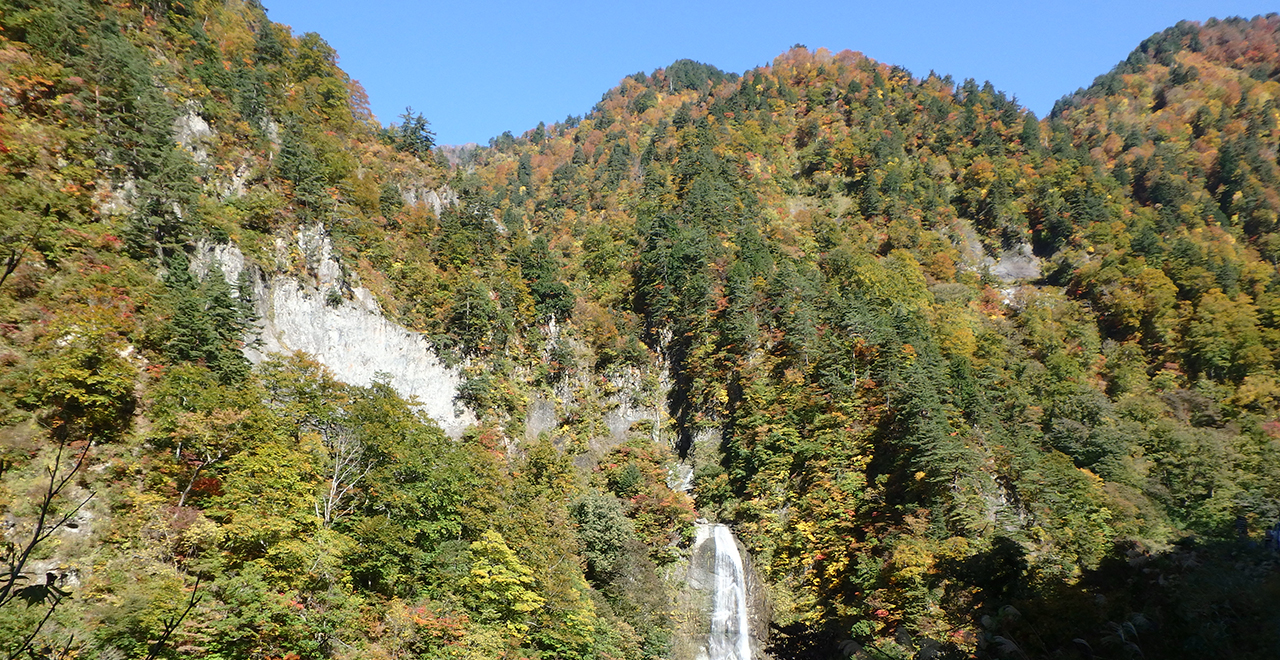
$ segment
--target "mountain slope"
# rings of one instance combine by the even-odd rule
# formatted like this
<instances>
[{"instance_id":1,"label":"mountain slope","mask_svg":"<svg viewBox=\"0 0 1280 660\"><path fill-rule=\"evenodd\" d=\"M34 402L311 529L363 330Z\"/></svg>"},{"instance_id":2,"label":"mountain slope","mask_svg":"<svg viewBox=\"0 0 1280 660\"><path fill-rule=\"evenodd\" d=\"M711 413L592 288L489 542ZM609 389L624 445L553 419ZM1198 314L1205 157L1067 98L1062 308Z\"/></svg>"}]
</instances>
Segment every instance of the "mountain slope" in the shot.
<instances>
[{"instance_id":1,"label":"mountain slope","mask_svg":"<svg viewBox=\"0 0 1280 660\"><path fill-rule=\"evenodd\" d=\"M3 278L0 282L0 432L8 539L20 547L33 537L50 474L73 475L44 509L73 513L32 555L10 554L11 577L0 588L0 627L47 656L66 646L84 657L668 657L682 616L671 611L696 516L732 524L771 590L774 657L903 656L954 657L1255 654L1274 646L1273 563L1255 544L1280 513L1277 488L1277 240L1276 16L1180 24L1146 41L1125 62L1039 120L992 86L911 73L849 52L793 50L741 76L688 60L622 80L589 114L471 149L438 150L423 117L381 128L319 35L294 35L253 3L9 2L0 19ZM286 278L331 310L378 308L462 377L456 397L479 421L454 441L386 381L347 385L306 355L247 362L271 278ZM71 599L46 589L30 608L16 594L44 570ZM243 276L216 277L229 242L244 258Z\"/></svg>"},{"instance_id":2,"label":"mountain slope","mask_svg":"<svg viewBox=\"0 0 1280 660\"><path fill-rule=\"evenodd\" d=\"M558 126L496 141L476 157L494 213L560 246L568 278L663 357L673 380L669 405L678 447L693 454L699 508L736 522L785 594L778 621L803 639L935 634L974 612L995 614L1016 595L1078 635L1136 615L1123 608L1064 616L1047 598L1116 551L1148 553L1191 532L1229 538L1236 523L1269 526L1274 513L1272 435L1275 323L1268 311L1275 265L1265 258L1274 156L1274 83L1232 52L1264 61L1275 36L1275 18L1180 25L1146 42L1127 63L1041 123L989 87L909 75L853 54L794 51L736 80L703 69L700 89L662 71L627 79L576 126ZM1201 94L1222 96L1220 132L1191 145L1195 108L1159 86L1183 81L1198 62ZM600 253L628 254L629 277L606 290L586 267ZM1245 156L1222 165L1212 139L1234 133L1254 136ZM1239 182L1229 189L1220 175L1189 176L1178 168L1194 157ZM1169 44L1199 35L1217 49L1167 54ZM975 620L977 644L1006 632ZM1175 626L1159 608L1146 610L1152 626ZM1072 645L1066 636L1040 643L1043 654ZM1150 95L1128 99L1115 80ZM1188 640L1177 636L1160 648L1168 654ZM1095 126L1106 108L1111 135ZM591 194L564 195L586 181ZM1003 584L972 572L1006 574ZM1018 288L1017 274L1038 285Z\"/></svg>"}]
</instances>

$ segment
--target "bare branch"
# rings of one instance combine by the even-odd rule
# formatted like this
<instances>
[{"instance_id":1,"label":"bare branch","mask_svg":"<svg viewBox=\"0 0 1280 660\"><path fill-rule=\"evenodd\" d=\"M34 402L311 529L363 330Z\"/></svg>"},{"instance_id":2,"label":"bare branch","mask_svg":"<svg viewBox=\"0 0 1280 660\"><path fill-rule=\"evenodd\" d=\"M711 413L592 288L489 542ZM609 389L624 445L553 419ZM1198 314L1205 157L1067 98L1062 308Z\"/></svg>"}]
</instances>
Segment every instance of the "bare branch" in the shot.
<instances>
[{"instance_id":1,"label":"bare branch","mask_svg":"<svg viewBox=\"0 0 1280 660\"><path fill-rule=\"evenodd\" d=\"M4 260L3 272L0 272L0 287L6 280L19 266L26 251L34 247L44 230L46 222L40 222L35 224L35 230L25 242L13 241L8 249L8 254ZM46 204L42 217L46 219L51 215L51 206Z\"/></svg>"},{"instance_id":2,"label":"bare branch","mask_svg":"<svg viewBox=\"0 0 1280 660\"><path fill-rule=\"evenodd\" d=\"M169 638L187 616L197 603L200 595L199 590L201 582L201 577L197 576L196 581L192 589L192 593L186 608L179 614L165 621L163 634L150 648L145 660L154 660Z\"/></svg>"},{"instance_id":3,"label":"bare branch","mask_svg":"<svg viewBox=\"0 0 1280 660\"><path fill-rule=\"evenodd\" d=\"M22 578L28 559L37 547L60 529L73 517L96 495L92 492L76 506L52 524L47 523L53 507L54 501L84 464L91 445L86 443L72 468L59 480L59 475L65 444L60 441L53 464L46 470L49 476L49 481L40 505L35 528L30 539L21 552L10 556L9 562L3 584L0 584L0 608L13 599L14 589L18 581Z\"/></svg>"},{"instance_id":4,"label":"bare branch","mask_svg":"<svg viewBox=\"0 0 1280 660\"><path fill-rule=\"evenodd\" d=\"M323 498L323 502L317 503L317 513L326 527L331 526L335 519L354 511L356 504L352 500L352 496L357 486L372 469L377 462L367 458L364 445L351 429L333 423L320 429L323 440L330 451L332 463L330 471L328 489Z\"/></svg>"},{"instance_id":5,"label":"bare branch","mask_svg":"<svg viewBox=\"0 0 1280 660\"><path fill-rule=\"evenodd\" d=\"M0 607L10 605L18 598L28 601L28 607L38 601L46 602L48 608L40 622L18 643L6 649L9 660L13 660L30 652L35 639L68 594L55 585L56 575L48 572L44 585L31 585L18 590L17 585L27 579L25 571L28 560L37 547L64 526L96 495L92 492L69 511L50 522L55 500L60 496L83 466L91 445L86 443L69 471L62 472L62 461L66 445L65 441L59 441L53 464L47 468L48 482L38 507L38 516L29 540L19 551L16 545L10 543L5 555L6 568L0 579Z\"/></svg>"},{"instance_id":6,"label":"bare branch","mask_svg":"<svg viewBox=\"0 0 1280 660\"><path fill-rule=\"evenodd\" d=\"M32 644L36 637L54 613L61 601L63 597L59 595L53 594L53 600L49 605L44 617L22 641L22 642L15 647L10 647L11 651L7 660L14 660L24 654L30 649Z\"/></svg>"}]
</instances>

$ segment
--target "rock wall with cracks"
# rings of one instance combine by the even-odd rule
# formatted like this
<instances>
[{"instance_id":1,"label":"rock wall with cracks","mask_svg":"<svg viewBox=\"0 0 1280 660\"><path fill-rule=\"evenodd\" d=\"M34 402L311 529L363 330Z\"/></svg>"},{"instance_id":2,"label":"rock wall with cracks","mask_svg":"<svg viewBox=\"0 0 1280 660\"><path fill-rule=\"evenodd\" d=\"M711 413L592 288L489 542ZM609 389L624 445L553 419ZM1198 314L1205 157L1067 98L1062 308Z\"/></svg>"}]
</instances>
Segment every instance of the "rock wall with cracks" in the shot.
<instances>
[{"instance_id":1,"label":"rock wall with cracks","mask_svg":"<svg viewBox=\"0 0 1280 660\"><path fill-rule=\"evenodd\" d=\"M304 352L328 367L341 382L364 387L382 377L403 397L416 400L420 411L435 420L448 435L455 438L476 421L473 414L454 401L463 378L458 370L443 365L426 336L403 327L386 318L370 290L349 282L332 254L332 247L322 225L300 228L292 246L282 239L276 240L277 261L288 264L295 249L306 259L308 275L269 273L248 261L236 245L200 242L191 261L191 271L201 280L219 267L227 281L235 288L243 271L248 271L253 287L253 303L262 327L257 345L246 345L245 356L256 365L272 354Z\"/></svg>"}]
</instances>

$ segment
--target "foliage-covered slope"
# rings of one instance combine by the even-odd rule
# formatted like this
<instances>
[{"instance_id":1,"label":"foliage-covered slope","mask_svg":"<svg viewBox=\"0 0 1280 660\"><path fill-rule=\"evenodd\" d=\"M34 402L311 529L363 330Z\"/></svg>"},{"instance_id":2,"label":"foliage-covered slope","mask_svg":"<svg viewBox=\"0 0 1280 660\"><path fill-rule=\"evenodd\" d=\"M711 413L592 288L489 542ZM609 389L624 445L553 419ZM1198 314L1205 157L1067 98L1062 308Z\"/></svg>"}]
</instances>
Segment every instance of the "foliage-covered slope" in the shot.
<instances>
[{"instance_id":1,"label":"foliage-covered slope","mask_svg":"<svg viewBox=\"0 0 1280 660\"><path fill-rule=\"evenodd\" d=\"M0 282L0 404L5 512L26 578L52 571L58 591L0 582L0 627L49 656L65 647L87 657L663 657L673 628L669 575L695 514L732 523L772 588L776 657L889 656L1253 655L1275 646L1271 557L1255 547L1277 516L1277 204L1277 17L1179 25L1146 41L1128 60L1040 121L992 86L912 74L853 54L797 49L740 76L687 60L621 81L588 115L441 157L421 116L383 130L318 35L294 36L251 3L8 2L2 7L0 149L5 276ZM251 287L187 274L199 241L233 241L265 272L306 270L286 248L301 225L324 224L349 282L371 288L400 323L426 333L467 378L458 398L482 419L461 441L449 441L387 386L348 387L302 356L251 367L241 355ZM49 507L73 516L26 557L52 464L65 476L83 451L84 462ZM667 470L678 452L694 469L692 498L669 487ZM656 420L614 432L620 408L663 407ZM422 199L446 185L459 200L436 211Z\"/></svg>"},{"instance_id":2,"label":"foliage-covered slope","mask_svg":"<svg viewBox=\"0 0 1280 660\"><path fill-rule=\"evenodd\" d=\"M700 511L735 522L778 588L779 653L879 638L881 648L939 643L959 651L1017 637L1030 655L1072 650L1075 637L1102 648L1110 624L1161 632L1144 647L1166 655L1253 641L1258 601L1237 605L1250 613L1209 624L1173 602L1193 599L1201 609L1232 603L1230 592L1145 591L1148 572L1132 574L1144 596L1126 596L1118 577L1095 586L1080 577L1114 557L1159 563L1180 539L1232 537L1276 522L1275 372L1274 263L1268 256L1275 206L1275 17L1178 26L1149 40L1124 64L1040 122L990 87L910 74L849 53L793 51L739 79L693 63L627 79L583 119L496 141L475 156L484 198L511 231L546 235L579 299L575 323L591 341L594 318L620 319L669 366L672 433L698 466L695 490ZM1029 252L1044 260L1034 286L1019 287L990 256L1014 263ZM1036 616L1037 638L1021 640L1026 624L994 616L1014 602ZM1113 600L1081 606L1089 588ZM1254 589L1271 589L1275 578L1257 577Z\"/></svg>"},{"instance_id":3,"label":"foliage-covered slope","mask_svg":"<svg viewBox=\"0 0 1280 660\"><path fill-rule=\"evenodd\" d=\"M654 452L642 448L613 459L627 489L653 497L653 503L620 505L603 477L580 472L546 440L516 451L500 431L484 428L454 443L386 386L348 387L305 358L280 359L252 369L239 350L254 326L247 280L234 288L215 276L198 282L187 269L199 241L233 241L268 275L278 268L306 278L305 256L290 250L296 228L323 222L351 282L379 291L431 289L433 295L401 306L404 322L437 332L445 345L469 346L480 319L457 310L438 318L435 301L468 295L471 270L449 256L467 232L484 229L463 206L438 219L421 200L448 176L430 157L432 138L425 120L410 113L392 130L376 125L324 40L271 23L257 3L109 3L66 1L3 4L0 36L4 281L0 283L3 473L7 573L0 585L0 645L7 657L74 654L89 657L531 657L648 657L662 652L667 613L651 557L667 562L669 520L689 520L689 504L657 478ZM511 276L513 295L531 301L523 280ZM574 522L599 535L564 533Z\"/></svg>"}]
</instances>

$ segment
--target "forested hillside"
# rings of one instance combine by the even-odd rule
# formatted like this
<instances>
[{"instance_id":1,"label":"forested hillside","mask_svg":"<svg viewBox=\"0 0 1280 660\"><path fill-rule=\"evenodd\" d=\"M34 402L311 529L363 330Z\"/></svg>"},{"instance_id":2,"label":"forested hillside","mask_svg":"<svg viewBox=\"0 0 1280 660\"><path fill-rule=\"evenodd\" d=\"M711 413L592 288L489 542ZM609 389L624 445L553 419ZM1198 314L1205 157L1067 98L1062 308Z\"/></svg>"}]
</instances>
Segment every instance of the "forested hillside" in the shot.
<instances>
[{"instance_id":1,"label":"forested hillside","mask_svg":"<svg viewBox=\"0 0 1280 660\"><path fill-rule=\"evenodd\" d=\"M0 0L0 505L6 543L0 585L0 652L11 658L669 658L688 626L678 593L697 517L732 525L768 589L771 623L766 652L776 658L1258 658L1280 649L1280 574L1264 531L1280 521L1280 114L1280 16L1181 23L1145 41L1122 63L1039 119L991 85L914 73L852 53L796 48L742 75L688 60L625 78L588 113L468 149L437 147L426 119L411 110L384 128L320 35L295 35L252 0L129 3L98 0ZM339 273L325 303L338 309L368 290L390 319L425 336L462 381L455 400L479 421L453 439L385 379L353 386L304 353L254 363L261 281L277 275L322 282L300 236L321 234ZM251 265L228 282L209 255L228 243Z\"/></svg>"}]
</instances>

